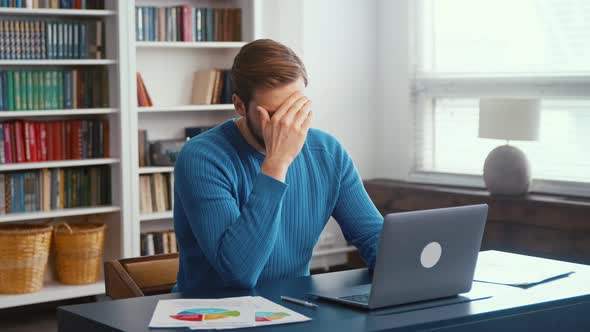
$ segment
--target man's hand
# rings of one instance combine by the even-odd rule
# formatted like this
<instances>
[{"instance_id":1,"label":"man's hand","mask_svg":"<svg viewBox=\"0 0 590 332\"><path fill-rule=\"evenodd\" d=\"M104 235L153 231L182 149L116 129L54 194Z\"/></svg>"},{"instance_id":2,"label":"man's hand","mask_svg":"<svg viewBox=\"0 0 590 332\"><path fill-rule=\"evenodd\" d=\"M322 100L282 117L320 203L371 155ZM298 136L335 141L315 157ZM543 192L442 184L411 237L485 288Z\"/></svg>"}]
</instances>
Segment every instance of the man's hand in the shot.
<instances>
[{"instance_id":1,"label":"man's hand","mask_svg":"<svg viewBox=\"0 0 590 332\"><path fill-rule=\"evenodd\" d=\"M262 120L263 137L266 149L266 157L261 168L261 172L276 179L284 182L288 168L301 150L304 144L312 120L311 101L299 92L296 92L285 101L273 115L271 120L267 110L262 107L257 107L256 111L260 113Z\"/></svg>"}]
</instances>

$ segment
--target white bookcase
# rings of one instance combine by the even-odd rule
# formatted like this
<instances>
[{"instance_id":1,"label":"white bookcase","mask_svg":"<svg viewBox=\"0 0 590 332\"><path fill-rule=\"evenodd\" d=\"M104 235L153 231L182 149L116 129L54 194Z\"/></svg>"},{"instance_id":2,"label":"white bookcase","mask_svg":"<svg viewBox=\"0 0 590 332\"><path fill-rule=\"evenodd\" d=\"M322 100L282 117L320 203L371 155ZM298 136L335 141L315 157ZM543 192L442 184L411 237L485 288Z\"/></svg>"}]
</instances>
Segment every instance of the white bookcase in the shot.
<instances>
[{"instance_id":1,"label":"white bookcase","mask_svg":"<svg viewBox=\"0 0 590 332\"><path fill-rule=\"evenodd\" d=\"M105 259L109 260L132 255L133 251L129 240L132 235L129 225L131 206L125 197L129 197L131 190L126 180L131 172L131 153L128 138L129 119L127 110L129 86L125 60L127 52L126 38L127 22L127 12L126 1L106 1L107 9L103 10L30 9L0 8L0 18L37 18L100 19L105 22L105 59L93 60L80 59L72 60L0 60L0 69L29 68L66 68L76 66L103 66L108 69L109 91L109 108L69 110L48 110L8 112L0 112L0 121L7 121L15 119L48 120L74 119L84 117L108 119L110 124L110 158L11 164L0 165L0 172L47 168L104 165L111 167L111 188L112 204L108 206L63 209L44 212L16 213L0 215L0 223L38 223L53 218L73 222L87 220L106 223L107 227L105 239ZM65 285L58 282L51 259L48 265L43 289L36 293L17 295L8 295L0 294L0 308L10 307L77 297L95 295L104 293L104 284L102 280L95 284L76 286Z\"/></svg>"},{"instance_id":2,"label":"white bookcase","mask_svg":"<svg viewBox=\"0 0 590 332\"><path fill-rule=\"evenodd\" d=\"M236 54L243 45L259 37L260 5L258 0L177 0L172 1L154 0L130 1L129 10L134 10L135 6L169 6L188 5L192 7L227 8L242 8L242 42L156 42L136 41L134 21L132 25L133 29L128 30L129 57L128 78L135 78L135 72L140 72L149 93L154 103L154 107L137 107L136 101L130 104L130 145L133 152L131 158L132 171L131 184L134 194L132 198L132 255L140 256L140 236L142 232L173 229L172 211L144 214L140 213L140 190L139 177L144 174L165 173L173 173L173 167L139 167L137 133L139 129L147 129L148 141L171 139L184 139L184 127L213 126L235 116L233 105L229 104L215 105L191 105L193 75L196 70L212 68L230 69ZM129 91L136 91L136 79L129 79Z\"/></svg>"},{"instance_id":3,"label":"white bookcase","mask_svg":"<svg viewBox=\"0 0 590 332\"><path fill-rule=\"evenodd\" d=\"M262 0L154 0L114 1L106 0L107 10L18 9L8 8L0 9L0 17L99 18L105 21L106 58L98 60L0 60L0 69L19 67L46 68L76 66L105 66L109 70L110 103L108 108L38 111L0 112L0 122L15 119L66 119L82 117L108 118L110 122L110 157L100 159L0 165L0 172L43 168L100 165L111 165L112 205L106 206L4 215L0 216L0 222L38 223L52 218L99 221L107 224L105 243L105 260L140 256L140 233L173 229L172 211L149 214L140 214L140 191L139 178L140 174L173 173L173 167L138 167L138 129L147 129L148 140L183 139L185 126L212 126L236 116L232 105L191 105L192 81L195 70L210 68L230 68L234 57L244 44L262 36ZM198 7L242 7L242 42L135 42L135 6L172 6L187 5ZM91 285L71 286L60 284L54 277L50 260L44 288L40 292L20 295L0 295L0 309L8 307L100 294L104 294L104 281ZM354 250L354 247L341 247L315 250L312 268L342 263L330 258ZM154 103L153 107L137 107L135 74L138 70L141 74ZM337 233L340 229L328 226L328 232Z\"/></svg>"}]
</instances>

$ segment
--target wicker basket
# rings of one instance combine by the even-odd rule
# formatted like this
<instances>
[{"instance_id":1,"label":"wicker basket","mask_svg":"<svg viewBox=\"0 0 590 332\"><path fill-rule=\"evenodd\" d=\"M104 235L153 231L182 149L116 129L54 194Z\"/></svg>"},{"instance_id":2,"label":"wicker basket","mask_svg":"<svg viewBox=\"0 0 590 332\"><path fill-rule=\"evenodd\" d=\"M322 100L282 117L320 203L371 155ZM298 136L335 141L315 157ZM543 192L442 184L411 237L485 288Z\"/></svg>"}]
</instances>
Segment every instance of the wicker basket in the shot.
<instances>
[{"instance_id":1,"label":"wicker basket","mask_svg":"<svg viewBox=\"0 0 590 332\"><path fill-rule=\"evenodd\" d=\"M77 285L82 284L96 283L99 278L100 266L102 262L104 243L104 236L106 225L102 224L94 224L90 223L70 225L64 223L54 226L54 238L56 261L56 265L59 281L65 284Z\"/></svg>"},{"instance_id":2,"label":"wicker basket","mask_svg":"<svg viewBox=\"0 0 590 332\"><path fill-rule=\"evenodd\" d=\"M14 294L31 293L41 290L43 284L51 240L52 226L25 225L0 226L0 293L5 294Z\"/></svg>"}]
</instances>

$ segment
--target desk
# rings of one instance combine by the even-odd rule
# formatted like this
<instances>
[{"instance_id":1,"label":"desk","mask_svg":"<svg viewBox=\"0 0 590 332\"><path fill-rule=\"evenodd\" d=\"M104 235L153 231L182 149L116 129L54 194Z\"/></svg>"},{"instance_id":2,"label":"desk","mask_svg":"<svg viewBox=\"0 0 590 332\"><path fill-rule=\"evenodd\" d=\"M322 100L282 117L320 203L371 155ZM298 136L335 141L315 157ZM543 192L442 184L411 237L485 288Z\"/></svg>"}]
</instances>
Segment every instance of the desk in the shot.
<instances>
[{"instance_id":1,"label":"desk","mask_svg":"<svg viewBox=\"0 0 590 332\"><path fill-rule=\"evenodd\" d=\"M321 307L314 310L279 300L281 295L303 297L308 292L339 287L358 285L370 282L368 271L364 269L339 272L264 283L252 290L206 290L192 294L177 293L155 296L60 307L57 312L59 332L80 331L86 332L103 331L149 331L148 325L158 300L195 297L204 298L213 298L250 295L263 296L312 318L310 322L247 329L250 331L350 331L399 331L420 330L455 331L529 331L590 331L590 266L547 260L547 264L565 264L576 272L569 277L524 290L519 288L474 282L474 290L493 294L493 298L471 302L388 315L389 308L367 311L322 301L316 301ZM151 331L178 331L183 329L152 329Z\"/></svg>"}]
</instances>

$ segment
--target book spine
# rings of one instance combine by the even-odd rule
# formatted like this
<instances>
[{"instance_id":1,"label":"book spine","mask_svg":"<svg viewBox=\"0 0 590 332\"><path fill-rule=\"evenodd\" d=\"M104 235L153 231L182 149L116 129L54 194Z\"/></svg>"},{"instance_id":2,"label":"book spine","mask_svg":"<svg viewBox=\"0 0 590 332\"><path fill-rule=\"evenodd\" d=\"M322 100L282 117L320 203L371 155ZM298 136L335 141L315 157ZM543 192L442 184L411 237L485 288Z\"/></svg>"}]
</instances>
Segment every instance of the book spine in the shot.
<instances>
[{"instance_id":1,"label":"book spine","mask_svg":"<svg viewBox=\"0 0 590 332\"><path fill-rule=\"evenodd\" d=\"M81 23L80 26L80 37L79 48L80 58L84 59L88 58L88 35L89 23Z\"/></svg>"},{"instance_id":2,"label":"book spine","mask_svg":"<svg viewBox=\"0 0 590 332\"><path fill-rule=\"evenodd\" d=\"M0 71L0 111L4 111L5 109L5 85L5 73L4 71Z\"/></svg>"},{"instance_id":3,"label":"book spine","mask_svg":"<svg viewBox=\"0 0 590 332\"><path fill-rule=\"evenodd\" d=\"M33 77L32 73L33 74L31 70L27 70L29 71L26 71L26 101L27 99L26 108L24 109L30 110L34 109L34 101L33 103L34 95Z\"/></svg>"},{"instance_id":4,"label":"book spine","mask_svg":"<svg viewBox=\"0 0 590 332\"><path fill-rule=\"evenodd\" d=\"M62 87L64 98L64 108L67 109L72 109L73 107L72 85L72 71L70 70L65 70L63 73L63 89Z\"/></svg>"},{"instance_id":5,"label":"book spine","mask_svg":"<svg viewBox=\"0 0 590 332\"><path fill-rule=\"evenodd\" d=\"M25 145L24 138L23 125L22 121L16 121L15 123L14 121L15 127L15 137L16 155L16 159L18 163L26 161L25 156Z\"/></svg>"},{"instance_id":6,"label":"book spine","mask_svg":"<svg viewBox=\"0 0 590 332\"><path fill-rule=\"evenodd\" d=\"M0 162L1 164L5 164L6 163L4 147L4 131L2 126L0 126ZM1 194L0 197L3 197Z\"/></svg>"},{"instance_id":7,"label":"book spine","mask_svg":"<svg viewBox=\"0 0 590 332\"><path fill-rule=\"evenodd\" d=\"M143 25L142 12L142 8L140 7L136 7L135 10L135 19L136 25L135 23L136 35L136 41L143 41Z\"/></svg>"},{"instance_id":8,"label":"book spine","mask_svg":"<svg viewBox=\"0 0 590 332\"><path fill-rule=\"evenodd\" d=\"M64 24L60 22L58 22L57 24L56 22L57 28L57 47L56 45L57 54L56 58L59 59L63 59L65 58L64 45L65 40L64 35L65 35L64 28Z\"/></svg>"},{"instance_id":9,"label":"book spine","mask_svg":"<svg viewBox=\"0 0 590 332\"><path fill-rule=\"evenodd\" d=\"M13 163L14 161L12 157L13 152L12 151L12 136L13 134L11 128L11 124L6 122L2 124L4 135L4 142L3 140L4 147L5 159L6 163Z\"/></svg>"},{"instance_id":10,"label":"book spine","mask_svg":"<svg viewBox=\"0 0 590 332\"><path fill-rule=\"evenodd\" d=\"M188 42L192 41L192 30L191 26L192 20L192 12L190 7L188 6L182 6L182 41Z\"/></svg>"},{"instance_id":11,"label":"book spine","mask_svg":"<svg viewBox=\"0 0 590 332\"><path fill-rule=\"evenodd\" d=\"M45 38L46 54L46 58L49 59L54 59L53 46L54 48L53 39L53 23L51 22L44 22L43 24L45 27L46 33Z\"/></svg>"},{"instance_id":12,"label":"book spine","mask_svg":"<svg viewBox=\"0 0 590 332\"><path fill-rule=\"evenodd\" d=\"M34 146L35 149L32 149L32 156L35 161L40 161L42 160L42 156L40 138L40 123L38 122L34 122L30 124L32 125L34 135L33 137L35 145Z\"/></svg>"},{"instance_id":13,"label":"book spine","mask_svg":"<svg viewBox=\"0 0 590 332\"><path fill-rule=\"evenodd\" d=\"M48 138L47 129L47 123L45 122L41 122L43 123L38 123L39 127L39 131L40 137L38 141L38 143L40 146L41 157L40 160L43 161L47 161L48 159L48 147L47 136Z\"/></svg>"}]
</instances>

